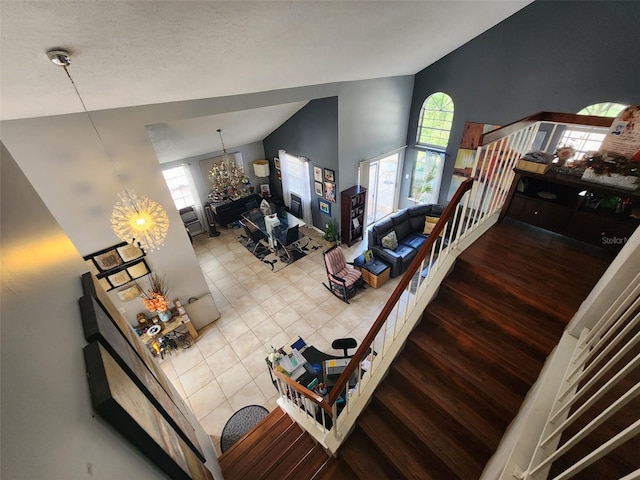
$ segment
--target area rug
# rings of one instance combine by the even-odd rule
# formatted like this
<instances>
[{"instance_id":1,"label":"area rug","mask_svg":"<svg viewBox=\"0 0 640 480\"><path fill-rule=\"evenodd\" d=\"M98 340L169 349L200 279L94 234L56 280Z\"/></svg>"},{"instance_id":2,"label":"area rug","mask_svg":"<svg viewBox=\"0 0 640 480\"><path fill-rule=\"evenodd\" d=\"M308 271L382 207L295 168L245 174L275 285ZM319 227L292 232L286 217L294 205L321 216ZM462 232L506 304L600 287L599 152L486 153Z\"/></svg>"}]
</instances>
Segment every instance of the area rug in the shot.
<instances>
[{"instance_id":1,"label":"area rug","mask_svg":"<svg viewBox=\"0 0 640 480\"><path fill-rule=\"evenodd\" d=\"M232 415L225 425L222 432L220 440L220 446L223 453L232 446L259 422L268 415L268 411L265 407L257 405L250 405L240 409Z\"/></svg>"},{"instance_id":2,"label":"area rug","mask_svg":"<svg viewBox=\"0 0 640 480\"><path fill-rule=\"evenodd\" d=\"M313 252L322 248L320 245L307 236L302 235L298 243L297 247L289 247L289 251L291 258L287 256L282 247L277 248L277 252L270 249L267 243L267 240L263 240L258 246L253 255L260 260L271 269L272 272L276 272ZM238 240L249 252L253 252L254 242L243 234L239 234Z\"/></svg>"}]
</instances>

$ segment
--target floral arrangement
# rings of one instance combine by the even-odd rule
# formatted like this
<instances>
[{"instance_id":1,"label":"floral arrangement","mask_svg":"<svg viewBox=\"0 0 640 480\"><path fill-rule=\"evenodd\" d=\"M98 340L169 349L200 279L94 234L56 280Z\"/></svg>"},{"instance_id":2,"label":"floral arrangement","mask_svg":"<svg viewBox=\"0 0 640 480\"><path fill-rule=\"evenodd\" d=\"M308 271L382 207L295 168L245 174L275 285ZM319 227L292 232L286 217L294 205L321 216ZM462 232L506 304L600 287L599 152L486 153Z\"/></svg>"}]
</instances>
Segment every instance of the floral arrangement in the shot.
<instances>
[{"instance_id":1,"label":"floral arrangement","mask_svg":"<svg viewBox=\"0 0 640 480\"><path fill-rule=\"evenodd\" d=\"M169 308L169 302L167 297L168 293L168 286L164 277L162 277L155 273L151 273L148 280L149 285L147 289L142 291L143 302L146 309L152 312L166 312Z\"/></svg>"},{"instance_id":2,"label":"floral arrangement","mask_svg":"<svg viewBox=\"0 0 640 480\"><path fill-rule=\"evenodd\" d=\"M267 361L270 365L273 369L274 368L282 357L282 354L276 350L272 345L271 347L267 354Z\"/></svg>"},{"instance_id":3,"label":"floral arrangement","mask_svg":"<svg viewBox=\"0 0 640 480\"><path fill-rule=\"evenodd\" d=\"M592 168L594 172L599 175L605 175L609 176L616 173L625 176L631 176L640 177L640 163L634 162L623 156L612 154L594 153L596 154L587 155L581 163L586 168Z\"/></svg>"}]
</instances>

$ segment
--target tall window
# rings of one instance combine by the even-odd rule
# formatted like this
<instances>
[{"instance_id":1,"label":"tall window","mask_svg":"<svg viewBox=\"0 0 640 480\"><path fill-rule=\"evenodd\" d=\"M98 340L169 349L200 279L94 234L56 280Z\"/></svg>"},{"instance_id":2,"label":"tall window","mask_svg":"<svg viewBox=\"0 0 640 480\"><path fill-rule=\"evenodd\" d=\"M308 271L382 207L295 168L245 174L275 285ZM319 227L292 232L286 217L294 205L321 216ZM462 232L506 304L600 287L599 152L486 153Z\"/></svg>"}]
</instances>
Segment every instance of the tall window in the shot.
<instances>
[{"instance_id":1,"label":"tall window","mask_svg":"<svg viewBox=\"0 0 640 480\"><path fill-rule=\"evenodd\" d=\"M418 145L439 149L446 150L452 125L454 113L454 105L450 96L443 92L436 92L428 97L424 102L421 110L418 124L417 137L416 141Z\"/></svg>"},{"instance_id":2,"label":"tall window","mask_svg":"<svg viewBox=\"0 0 640 480\"><path fill-rule=\"evenodd\" d=\"M299 195L302 201L302 206L303 220L308 226L313 224L311 205L311 193L309 168L309 162L307 158L296 156L289 154L284 150L279 150L279 156L281 168L283 193L286 206L290 206L290 198L292 193Z\"/></svg>"},{"instance_id":3,"label":"tall window","mask_svg":"<svg viewBox=\"0 0 640 480\"><path fill-rule=\"evenodd\" d=\"M186 169L184 165L162 171L171 194L177 209L179 210L188 206L194 206L195 204L192 190L189 183Z\"/></svg>"},{"instance_id":4,"label":"tall window","mask_svg":"<svg viewBox=\"0 0 640 480\"><path fill-rule=\"evenodd\" d=\"M440 185L444 163L444 154L447 148L454 115L454 104L452 98L444 92L436 92L428 97L424 102L419 117L416 142L418 146L425 147L416 151L409 196L416 203L436 203L439 194Z\"/></svg>"}]
</instances>

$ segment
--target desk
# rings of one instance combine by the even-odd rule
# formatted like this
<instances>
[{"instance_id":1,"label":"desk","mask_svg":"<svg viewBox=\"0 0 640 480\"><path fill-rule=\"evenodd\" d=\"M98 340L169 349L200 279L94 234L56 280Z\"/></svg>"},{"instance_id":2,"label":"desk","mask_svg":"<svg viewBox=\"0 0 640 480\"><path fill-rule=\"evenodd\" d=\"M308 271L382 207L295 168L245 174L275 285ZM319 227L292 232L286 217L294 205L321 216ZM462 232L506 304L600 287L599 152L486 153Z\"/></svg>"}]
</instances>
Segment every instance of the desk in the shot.
<instances>
[{"instance_id":1,"label":"desk","mask_svg":"<svg viewBox=\"0 0 640 480\"><path fill-rule=\"evenodd\" d=\"M279 221L279 225L274 227L270 227L262 213L259 209L254 209L250 211L242 214L242 218L248 226L250 226L263 232L269 238L269 245L273 250L275 247L274 239L284 233L290 228L296 225L302 227L306 225L301 219L299 219L287 211L277 214L277 218Z\"/></svg>"}]
</instances>

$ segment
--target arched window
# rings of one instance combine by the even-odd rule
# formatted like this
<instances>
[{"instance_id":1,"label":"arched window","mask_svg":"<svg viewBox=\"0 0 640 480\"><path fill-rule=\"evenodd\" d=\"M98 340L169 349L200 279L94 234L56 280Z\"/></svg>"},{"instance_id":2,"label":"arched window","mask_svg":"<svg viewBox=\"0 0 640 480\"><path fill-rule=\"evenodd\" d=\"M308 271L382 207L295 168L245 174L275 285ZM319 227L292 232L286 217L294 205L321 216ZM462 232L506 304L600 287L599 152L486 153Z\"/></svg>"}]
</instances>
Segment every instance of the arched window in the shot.
<instances>
[{"instance_id":1,"label":"arched window","mask_svg":"<svg viewBox=\"0 0 640 480\"><path fill-rule=\"evenodd\" d=\"M585 154L599 150L600 147L606 136L607 128L587 126L573 125L566 128L557 145L560 146L570 146L574 148L575 152L573 156L573 160L581 159ZM580 115L592 115L606 117L615 117L628 106L611 102L605 102L591 105L584 108L577 113Z\"/></svg>"},{"instance_id":2,"label":"arched window","mask_svg":"<svg viewBox=\"0 0 640 480\"><path fill-rule=\"evenodd\" d=\"M607 117L616 117L622 110L628 106L616 103L610 102L600 103L591 105L584 108L577 113L580 115L591 115Z\"/></svg>"},{"instance_id":3,"label":"arched window","mask_svg":"<svg viewBox=\"0 0 640 480\"><path fill-rule=\"evenodd\" d=\"M419 117L416 143L422 146L434 148L440 150L446 150L448 143L454 115L454 105L450 96L443 92L436 92L428 97L424 102Z\"/></svg>"},{"instance_id":4,"label":"arched window","mask_svg":"<svg viewBox=\"0 0 640 480\"><path fill-rule=\"evenodd\" d=\"M409 198L416 203L436 203L438 198L446 148L447 148L454 115L454 104L452 98L444 92L436 92L429 96L424 102L421 109L418 124L416 144L424 148L416 149L410 188Z\"/></svg>"}]
</instances>

